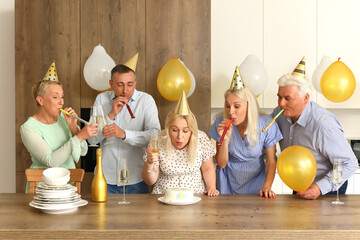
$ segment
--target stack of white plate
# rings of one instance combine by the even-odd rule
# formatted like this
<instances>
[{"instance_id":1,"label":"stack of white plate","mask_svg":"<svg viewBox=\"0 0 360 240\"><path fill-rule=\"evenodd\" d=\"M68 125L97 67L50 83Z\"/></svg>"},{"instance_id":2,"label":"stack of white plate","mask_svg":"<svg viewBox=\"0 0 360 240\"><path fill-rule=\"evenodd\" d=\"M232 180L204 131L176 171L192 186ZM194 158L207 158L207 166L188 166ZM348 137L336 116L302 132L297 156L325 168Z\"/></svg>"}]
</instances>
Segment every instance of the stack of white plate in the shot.
<instances>
[{"instance_id":1,"label":"stack of white plate","mask_svg":"<svg viewBox=\"0 0 360 240\"><path fill-rule=\"evenodd\" d=\"M29 204L30 206L41 210L47 213L54 214L58 214L67 213L75 211L79 207L86 205L88 202L82 199L80 195L76 193L76 187L68 184L61 186L56 186L48 185L44 183L39 183L35 189L36 194L33 199Z\"/></svg>"}]
</instances>

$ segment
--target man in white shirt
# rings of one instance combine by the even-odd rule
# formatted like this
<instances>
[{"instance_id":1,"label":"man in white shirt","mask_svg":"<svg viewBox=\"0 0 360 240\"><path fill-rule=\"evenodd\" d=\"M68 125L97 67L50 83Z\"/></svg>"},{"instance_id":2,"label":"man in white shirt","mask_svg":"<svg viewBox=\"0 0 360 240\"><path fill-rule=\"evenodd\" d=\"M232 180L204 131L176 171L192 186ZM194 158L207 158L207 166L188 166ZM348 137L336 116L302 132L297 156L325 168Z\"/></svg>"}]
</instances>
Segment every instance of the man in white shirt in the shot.
<instances>
[{"instance_id":1,"label":"man in white shirt","mask_svg":"<svg viewBox=\"0 0 360 240\"><path fill-rule=\"evenodd\" d=\"M101 93L97 96L94 105L100 104L103 107L105 115L107 115L109 121L109 125L103 128L102 133L95 138L96 142L100 142L100 146L103 150L103 169L107 184L108 193L122 193L122 184L119 183L119 158L126 158L128 161L128 167L130 179L126 186L126 193L148 193L148 187L142 179L141 174L143 167L143 156L150 140L160 129L160 125L158 115L158 111L153 97L147 93L136 90L136 81L135 72L130 68L122 64L115 66L112 70L110 84L112 91ZM130 112L126 106L127 102L135 118L132 118ZM105 145L106 141L113 142Z\"/></svg>"}]
</instances>

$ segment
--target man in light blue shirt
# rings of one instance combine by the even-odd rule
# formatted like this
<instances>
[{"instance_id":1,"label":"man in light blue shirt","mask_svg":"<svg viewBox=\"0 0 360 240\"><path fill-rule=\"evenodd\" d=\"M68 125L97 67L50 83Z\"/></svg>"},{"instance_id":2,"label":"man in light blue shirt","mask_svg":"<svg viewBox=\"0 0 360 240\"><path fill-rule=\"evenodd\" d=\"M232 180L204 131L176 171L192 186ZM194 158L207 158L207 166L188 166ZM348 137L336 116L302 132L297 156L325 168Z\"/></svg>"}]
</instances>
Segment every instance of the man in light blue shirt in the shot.
<instances>
[{"instance_id":1,"label":"man in light blue shirt","mask_svg":"<svg viewBox=\"0 0 360 240\"><path fill-rule=\"evenodd\" d=\"M136 90L136 83L135 72L130 68L124 65L117 65L112 69L111 76L109 83L113 91L109 91L99 94L96 99L94 105L101 104L109 121L109 125L99 130L103 132L95 138L96 142L100 142L100 146L103 150L103 170L108 186L108 193L122 193L122 184L119 183L119 158L126 158L128 161L128 168L130 177L130 181L126 186L126 193L148 193L148 187L142 179L141 174L144 165L143 158L146 148L150 140L160 129L160 125L158 115L158 111L153 97L147 93ZM135 118L131 118L130 111L126 106L127 102ZM106 141L113 141L109 145Z\"/></svg>"},{"instance_id":2,"label":"man in light blue shirt","mask_svg":"<svg viewBox=\"0 0 360 240\"><path fill-rule=\"evenodd\" d=\"M306 79L296 76L296 74L286 74L278 80L279 89L278 90L278 107L274 109L272 115L275 116L282 108L285 111L276 120L283 135L283 139L279 143L282 150L290 146L298 145L306 148L311 151L315 158L317 163L317 170L315 179L308 189L297 193L299 197L307 199L316 199L318 196L327 194L337 190L339 186L332 182L332 176L333 162L334 158L341 158L343 167L343 178L345 183L358 168L358 163L356 157L346 139L341 125L336 117L331 113L314 102L310 101L310 86ZM346 191L347 181L339 192L344 194Z\"/></svg>"}]
</instances>

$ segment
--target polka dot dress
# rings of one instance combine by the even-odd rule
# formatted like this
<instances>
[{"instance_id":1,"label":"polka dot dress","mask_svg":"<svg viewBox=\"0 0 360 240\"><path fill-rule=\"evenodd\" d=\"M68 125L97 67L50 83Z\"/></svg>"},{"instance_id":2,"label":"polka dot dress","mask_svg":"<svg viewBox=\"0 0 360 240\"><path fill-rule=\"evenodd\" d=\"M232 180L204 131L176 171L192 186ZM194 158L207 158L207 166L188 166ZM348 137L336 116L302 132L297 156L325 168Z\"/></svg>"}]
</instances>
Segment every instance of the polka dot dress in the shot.
<instances>
[{"instance_id":1,"label":"polka dot dress","mask_svg":"<svg viewBox=\"0 0 360 240\"><path fill-rule=\"evenodd\" d=\"M205 184L203 180L200 168L203 162L208 161L211 157L215 155L215 149L213 145L207 135L203 132L199 131L198 149L197 154L196 160L194 165L191 164L187 155L187 147L181 150L176 150L174 147L169 155L165 151L164 146L160 146L159 158L160 170L158 179L151 194L164 194L165 190L169 188L189 188L193 189L194 193L197 194L203 193L205 190ZM147 159L145 153L144 159Z\"/></svg>"}]
</instances>

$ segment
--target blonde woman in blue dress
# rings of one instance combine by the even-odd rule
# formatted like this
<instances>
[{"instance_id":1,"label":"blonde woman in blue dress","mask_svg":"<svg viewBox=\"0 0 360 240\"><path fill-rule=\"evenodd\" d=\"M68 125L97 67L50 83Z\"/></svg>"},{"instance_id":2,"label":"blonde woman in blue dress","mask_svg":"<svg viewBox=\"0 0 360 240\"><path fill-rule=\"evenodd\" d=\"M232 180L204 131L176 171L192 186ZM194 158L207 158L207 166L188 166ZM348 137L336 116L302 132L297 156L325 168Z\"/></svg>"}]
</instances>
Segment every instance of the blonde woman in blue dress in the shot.
<instances>
[{"instance_id":1,"label":"blonde woman in blue dress","mask_svg":"<svg viewBox=\"0 0 360 240\"><path fill-rule=\"evenodd\" d=\"M229 119L233 119L229 129L226 133L221 146L217 146L217 152L215 156L217 163L216 173L217 183L217 187L221 194L256 194L268 198L275 198L276 194L271 189L272 184L275 174L276 167L275 152L275 147L277 142L283 138L277 124L272 124L267 131L263 132L262 131L272 119L270 116L264 115L259 113L259 107L255 96L249 89L244 87L239 76L236 84L232 83L232 87L224 93L225 104L223 116L218 116L213 124L211 129L208 133L210 137L219 142L226 123ZM264 160L266 154L266 164Z\"/></svg>"}]
</instances>

